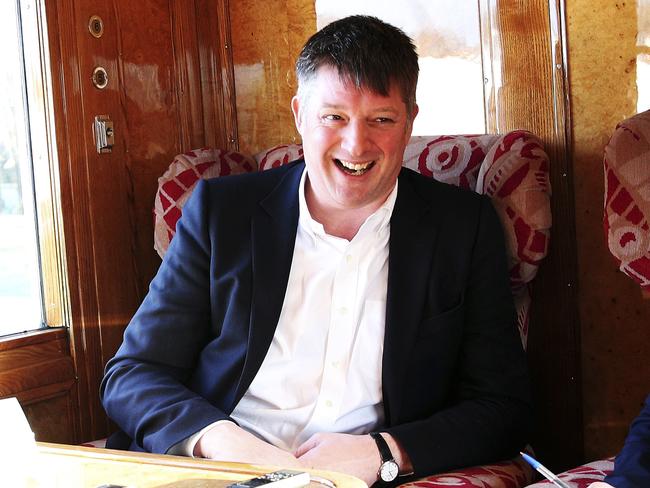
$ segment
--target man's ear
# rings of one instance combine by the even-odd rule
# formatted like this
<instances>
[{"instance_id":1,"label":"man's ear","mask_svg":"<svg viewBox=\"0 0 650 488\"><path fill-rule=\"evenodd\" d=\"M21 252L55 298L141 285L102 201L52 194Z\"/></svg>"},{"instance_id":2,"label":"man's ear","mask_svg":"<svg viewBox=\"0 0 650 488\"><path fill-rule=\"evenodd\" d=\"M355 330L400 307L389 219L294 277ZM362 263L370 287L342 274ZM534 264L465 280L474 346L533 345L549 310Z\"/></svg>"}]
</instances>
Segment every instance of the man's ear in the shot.
<instances>
[{"instance_id":1,"label":"man's ear","mask_svg":"<svg viewBox=\"0 0 650 488\"><path fill-rule=\"evenodd\" d=\"M294 96L291 101L291 108L293 113L295 125L298 132L302 135L301 125L302 124L301 102L298 96Z\"/></svg>"},{"instance_id":2,"label":"man's ear","mask_svg":"<svg viewBox=\"0 0 650 488\"><path fill-rule=\"evenodd\" d=\"M411 120L411 125L419 112L419 107L416 102L416 104L414 104Z\"/></svg>"},{"instance_id":3,"label":"man's ear","mask_svg":"<svg viewBox=\"0 0 650 488\"><path fill-rule=\"evenodd\" d=\"M419 112L419 108L417 104L414 104L412 111L412 112L409 118L409 122L407 126L407 142L410 137L412 133L414 121L416 117Z\"/></svg>"}]
</instances>

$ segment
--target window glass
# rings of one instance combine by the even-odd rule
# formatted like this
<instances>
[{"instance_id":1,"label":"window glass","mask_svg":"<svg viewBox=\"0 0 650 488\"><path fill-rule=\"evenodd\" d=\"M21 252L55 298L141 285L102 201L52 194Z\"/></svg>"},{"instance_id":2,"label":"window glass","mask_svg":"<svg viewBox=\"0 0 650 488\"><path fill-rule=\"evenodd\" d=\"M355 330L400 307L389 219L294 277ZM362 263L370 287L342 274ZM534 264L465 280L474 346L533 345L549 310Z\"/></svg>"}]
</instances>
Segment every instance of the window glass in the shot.
<instances>
[{"instance_id":1,"label":"window glass","mask_svg":"<svg viewBox=\"0 0 650 488\"><path fill-rule=\"evenodd\" d=\"M486 133L480 34L479 3L475 0L410 0L397 4L392 0L316 0L317 29L321 28L334 20L354 14L373 15L401 28L414 40L420 58L420 73L416 96L420 111L414 123L413 135L465 134Z\"/></svg>"},{"instance_id":2,"label":"window glass","mask_svg":"<svg viewBox=\"0 0 650 488\"><path fill-rule=\"evenodd\" d=\"M0 335L36 329L42 326L42 306L34 199L32 168L28 138L29 125L25 92L25 68L23 62L20 23L16 2L3 0L0 4L0 64L4 67L0 72L0 161Z\"/></svg>"}]
</instances>

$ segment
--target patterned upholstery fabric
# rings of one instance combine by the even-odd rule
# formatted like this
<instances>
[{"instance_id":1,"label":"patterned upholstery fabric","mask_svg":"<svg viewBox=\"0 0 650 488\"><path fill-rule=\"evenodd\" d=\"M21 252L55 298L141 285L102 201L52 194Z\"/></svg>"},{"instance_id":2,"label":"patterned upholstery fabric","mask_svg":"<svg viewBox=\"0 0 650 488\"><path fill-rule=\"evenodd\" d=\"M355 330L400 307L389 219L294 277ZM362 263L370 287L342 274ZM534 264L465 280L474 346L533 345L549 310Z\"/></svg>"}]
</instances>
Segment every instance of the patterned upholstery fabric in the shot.
<instances>
[{"instance_id":1,"label":"patterned upholstery fabric","mask_svg":"<svg viewBox=\"0 0 650 488\"><path fill-rule=\"evenodd\" d=\"M453 472L449 472L432 476L415 481L402 484L399 488L519 488L527 485L537 479L537 474L520 456L511 461L467 468Z\"/></svg>"},{"instance_id":2,"label":"patterned upholstery fabric","mask_svg":"<svg viewBox=\"0 0 650 488\"><path fill-rule=\"evenodd\" d=\"M154 208L154 247L160 256L164 255L175 232L176 223L180 217L182 208L200 178L205 179L215 177L254 171L256 167L255 161L249 157L237 152L207 148L203 148L178 155L174 159L167 170L158 180L158 190L155 197Z\"/></svg>"},{"instance_id":3,"label":"patterned upholstery fabric","mask_svg":"<svg viewBox=\"0 0 650 488\"><path fill-rule=\"evenodd\" d=\"M287 145L279 145L257 154L255 157L259 171L275 168L300 158L303 156L302 146L298 144L291 144Z\"/></svg>"},{"instance_id":4,"label":"patterned upholstery fabric","mask_svg":"<svg viewBox=\"0 0 650 488\"><path fill-rule=\"evenodd\" d=\"M592 483L603 480L603 478L612 472L614 468L614 458L612 457L607 459L595 461L572 469L558 475L558 477L564 481L572 488L586 488ZM548 479L528 486L528 488L551 488L555 486Z\"/></svg>"},{"instance_id":5,"label":"patterned upholstery fabric","mask_svg":"<svg viewBox=\"0 0 650 488\"><path fill-rule=\"evenodd\" d=\"M650 110L636 115L620 123L605 148L604 164L605 180L605 206L604 227L608 245L621 270L641 286L646 292L650 292Z\"/></svg>"}]
</instances>

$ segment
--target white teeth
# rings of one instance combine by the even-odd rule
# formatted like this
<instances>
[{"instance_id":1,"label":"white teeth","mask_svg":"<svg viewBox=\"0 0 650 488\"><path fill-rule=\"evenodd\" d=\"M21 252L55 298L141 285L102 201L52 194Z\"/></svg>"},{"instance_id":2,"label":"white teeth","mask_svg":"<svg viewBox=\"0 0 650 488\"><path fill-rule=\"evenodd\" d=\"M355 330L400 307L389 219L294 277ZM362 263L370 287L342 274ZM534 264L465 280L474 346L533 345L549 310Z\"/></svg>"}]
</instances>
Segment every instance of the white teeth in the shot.
<instances>
[{"instance_id":1,"label":"white teeth","mask_svg":"<svg viewBox=\"0 0 650 488\"><path fill-rule=\"evenodd\" d=\"M342 165L346 168L351 170L358 171L364 170L368 168L372 162L372 161L360 164L356 164L348 161L343 160L339 160Z\"/></svg>"}]
</instances>

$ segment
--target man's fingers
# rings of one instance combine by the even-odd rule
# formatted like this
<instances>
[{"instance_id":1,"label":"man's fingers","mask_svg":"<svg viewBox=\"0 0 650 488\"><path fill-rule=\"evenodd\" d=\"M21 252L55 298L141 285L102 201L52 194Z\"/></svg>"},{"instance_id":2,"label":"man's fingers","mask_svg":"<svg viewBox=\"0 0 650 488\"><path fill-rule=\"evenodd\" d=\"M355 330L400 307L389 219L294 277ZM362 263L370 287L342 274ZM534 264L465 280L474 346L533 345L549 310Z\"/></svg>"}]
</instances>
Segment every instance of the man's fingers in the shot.
<instances>
[{"instance_id":1,"label":"man's fingers","mask_svg":"<svg viewBox=\"0 0 650 488\"><path fill-rule=\"evenodd\" d=\"M306 441L297 448L294 454L298 458L299 458L314 448L319 444L319 434L314 434Z\"/></svg>"}]
</instances>

